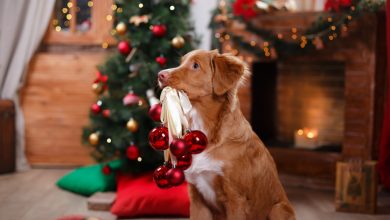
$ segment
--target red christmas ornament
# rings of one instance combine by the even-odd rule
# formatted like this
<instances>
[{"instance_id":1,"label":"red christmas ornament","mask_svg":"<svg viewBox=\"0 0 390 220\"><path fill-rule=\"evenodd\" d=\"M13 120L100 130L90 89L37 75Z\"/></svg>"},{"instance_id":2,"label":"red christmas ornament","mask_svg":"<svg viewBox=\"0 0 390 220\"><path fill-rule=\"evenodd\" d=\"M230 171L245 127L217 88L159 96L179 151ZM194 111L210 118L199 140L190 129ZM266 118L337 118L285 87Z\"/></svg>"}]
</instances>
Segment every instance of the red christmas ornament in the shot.
<instances>
[{"instance_id":1,"label":"red christmas ornament","mask_svg":"<svg viewBox=\"0 0 390 220\"><path fill-rule=\"evenodd\" d=\"M185 178L182 170L178 168L172 168L168 170L166 174L166 177L170 185L175 186L177 186L183 183Z\"/></svg>"},{"instance_id":2,"label":"red christmas ornament","mask_svg":"<svg viewBox=\"0 0 390 220\"><path fill-rule=\"evenodd\" d=\"M351 6L352 2L351 0L328 0L325 2L324 9L326 11L333 11L337 12L340 11L340 8L346 8Z\"/></svg>"},{"instance_id":3,"label":"red christmas ornament","mask_svg":"<svg viewBox=\"0 0 390 220\"><path fill-rule=\"evenodd\" d=\"M102 173L106 175L112 174L111 173L111 169L109 165L104 165L102 169Z\"/></svg>"},{"instance_id":4,"label":"red christmas ornament","mask_svg":"<svg viewBox=\"0 0 390 220\"><path fill-rule=\"evenodd\" d=\"M182 139L174 139L170 145L170 148L171 152L174 156L179 157L184 155L188 153L189 153L190 148L188 144Z\"/></svg>"},{"instance_id":5,"label":"red christmas ornament","mask_svg":"<svg viewBox=\"0 0 390 220\"><path fill-rule=\"evenodd\" d=\"M154 121L158 122L160 121L160 117L162 109L162 105L159 103L154 105L149 109L149 115Z\"/></svg>"},{"instance_id":6,"label":"red christmas ornament","mask_svg":"<svg viewBox=\"0 0 390 220\"><path fill-rule=\"evenodd\" d=\"M207 147L208 141L206 136L202 131L196 130L192 130L194 131L191 131L184 136L184 139L186 142L190 147L190 151L192 154L196 154L200 153Z\"/></svg>"},{"instance_id":7,"label":"red christmas ornament","mask_svg":"<svg viewBox=\"0 0 390 220\"><path fill-rule=\"evenodd\" d=\"M151 130L148 137L150 145L156 150L164 150L168 149L169 145L169 139L168 130L166 127L160 126Z\"/></svg>"},{"instance_id":8,"label":"red christmas ornament","mask_svg":"<svg viewBox=\"0 0 390 220\"><path fill-rule=\"evenodd\" d=\"M176 167L181 169L184 170L188 169L191 165L192 161L192 157L191 153L190 153L183 155L177 158L177 162Z\"/></svg>"},{"instance_id":9,"label":"red christmas ornament","mask_svg":"<svg viewBox=\"0 0 390 220\"><path fill-rule=\"evenodd\" d=\"M123 55L128 55L130 53L131 49L131 44L130 46L129 42L125 41L121 41L121 43L120 41L117 47L118 51Z\"/></svg>"},{"instance_id":10,"label":"red christmas ornament","mask_svg":"<svg viewBox=\"0 0 390 220\"><path fill-rule=\"evenodd\" d=\"M156 37L163 37L166 33L167 29L165 25L163 24L159 24L161 25L155 25L153 26L151 32L152 30L153 35Z\"/></svg>"},{"instance_id":11,"label":"red christmas ornament","mask_svg":"<svg viewBox=\"0 0 390 220\"><path fill-rule=\"evenodd\" d=\"M131 145L127 148L126 153L126 155L128 159L132 160L136 160L139 156L139 151L138 147L134 146L136 145Z\"/></svg>"},{"instance_id":12,"label":"red christmas ornament","mask_svg":"<svg viewBox=\"0 0 390 220\"><path fill-rule=\"evenodd\" d=\"M167 58L163 57L164 56L160 56L156 58L156 62L160 64L159 65L162 67L163 65L164 67L167 62Z\"/></svg>"},{"instance_id":13,"label":"red christmas ornament","mask_svg":"<svg viewBox=\"0 0 390 220\"><path fill-rule=\"evenodd\" d=\"M127 106L138 104L138 103L140 99L139 97L132 92L129 92L123 99L123 104Z\"/></svg>"},{"instance_id":14,"label":"red christmas ornament","mask_svg":"<svg viewBox=\"0 0 390 220\"><path fill-rule=\"evenodd\" d=\"M93 105L92 103L91 110L94 114L96 114L100 113L101 109L101 106L95 103Z\"/></svg>"},{"instance_id":15,"label":"red christmas ornament","mask_svg":"<svg viewBox=\"0 0 390 220\"><path fill-rule=\"evenodd\" d=\"M166 174L169 170L169 168L167 166L163 165L161 166L160 166L155 170L153 174L153 178L155 182L159 188L167 188L171 187L170 183L168 181Z\"/></svg>"},{"instance_id":16,"label":"red christmas ornament","mask_svg":"<svg viewBox=\"0 0 390 220\"><path fill-rule=\"evenodd\" d=\"M108 109L106 109L102 111L102 113L103 117L108 118L110 117L110 110Z\"/></svg>"}]
</instances>

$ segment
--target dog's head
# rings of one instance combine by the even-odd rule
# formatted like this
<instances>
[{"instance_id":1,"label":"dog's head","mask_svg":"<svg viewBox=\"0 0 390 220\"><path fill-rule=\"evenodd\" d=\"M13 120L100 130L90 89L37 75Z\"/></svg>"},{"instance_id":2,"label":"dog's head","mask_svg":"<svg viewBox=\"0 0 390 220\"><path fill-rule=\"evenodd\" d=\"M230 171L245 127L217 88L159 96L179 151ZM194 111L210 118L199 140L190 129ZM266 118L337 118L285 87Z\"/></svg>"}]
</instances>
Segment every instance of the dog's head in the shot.
<instances>
[{"instance_id":1,"label":"dog's head","mask_svg":"<svg viewBox=\"0 0 390 220\"><path fill-rule=\"evenodd\" d=\"M162 88L168 86L185 92L192 101L208 95L222 96L227 95L235 95L238 86L243 80L245 76L248 72L246 66L241 60L234 56L229 54L220 54L216 51L195 50L190 52L182 57L180 66L173 68L160 71L158 75L159 86Z\"/></svg>"}]
</instances>

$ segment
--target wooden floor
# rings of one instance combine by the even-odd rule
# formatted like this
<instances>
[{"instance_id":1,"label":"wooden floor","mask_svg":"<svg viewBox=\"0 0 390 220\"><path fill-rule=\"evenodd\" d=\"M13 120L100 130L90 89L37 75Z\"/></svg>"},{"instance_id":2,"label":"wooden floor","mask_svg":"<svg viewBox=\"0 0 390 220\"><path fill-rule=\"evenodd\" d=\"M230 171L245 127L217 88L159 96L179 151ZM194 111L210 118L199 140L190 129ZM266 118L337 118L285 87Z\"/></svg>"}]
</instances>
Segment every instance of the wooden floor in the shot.
<instances>
[{"instance_id":1,"label":"wooden floor","mask_svg":"<svg viewBox=\"0 0 390 220\"><path fill-rule=\"evenodd\" d=\"M108 220L116 219L114 216L107 212L88 211L86 207L86 198L58 189L55 185L56 180L70 170L64 169L36 169L25 172L5 175L0 175L0 219L9 220L51 220L65 215L80 214L97 217L101 219ZM378 219L390 219L390 194L380 193L379 198L379 214L375 215L350 214L346 213L338 213L334 211L333 198L333 192L293 187L286 187L287 193L296 210L298 219L302 220L337 219L349 220Z\"/></svg>"}]
</instances>

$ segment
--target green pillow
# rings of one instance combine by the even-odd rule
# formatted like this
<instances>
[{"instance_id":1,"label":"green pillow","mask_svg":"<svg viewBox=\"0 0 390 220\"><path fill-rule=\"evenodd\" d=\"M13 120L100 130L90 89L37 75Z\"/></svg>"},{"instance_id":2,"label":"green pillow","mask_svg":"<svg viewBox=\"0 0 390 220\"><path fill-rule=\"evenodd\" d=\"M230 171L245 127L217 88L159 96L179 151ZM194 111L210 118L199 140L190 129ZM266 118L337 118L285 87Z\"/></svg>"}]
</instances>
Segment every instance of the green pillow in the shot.
<instances>
[{"instance_id":1,"label":"green pillow","mask_svg":"<svg viewBox=\"0 0 390 220\"><path fill-rule=\"evenodd\" d=\"M102 169L105 164L99 164L82 167L76 169L67 174L57 181L57 186L61 188L81 195L88 196L92 195L96 192L113 191L116 189L115 170L119 168L121 163L119 160L115 160L108 163L112 171L111 173L107 175L103 174Z\"/></svg>"}]
</instances>

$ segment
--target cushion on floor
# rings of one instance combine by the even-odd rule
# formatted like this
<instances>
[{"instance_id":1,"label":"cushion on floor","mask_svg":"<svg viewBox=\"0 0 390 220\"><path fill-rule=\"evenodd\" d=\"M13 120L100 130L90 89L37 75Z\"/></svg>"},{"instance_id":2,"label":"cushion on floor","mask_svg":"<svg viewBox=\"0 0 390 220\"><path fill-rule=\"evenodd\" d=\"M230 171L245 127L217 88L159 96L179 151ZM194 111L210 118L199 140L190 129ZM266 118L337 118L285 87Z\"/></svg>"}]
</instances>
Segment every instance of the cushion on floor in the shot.
<instances>
[{"instance_id":1,"label":"cushion on floor","mask_svg":"<svg viewBox=\"0 0 390 220\"><path fill-rule=\"evenodd\" d=\"M67 174L57 181L57 186L61 188L75 193L80 195L89 196L97 192L112 191L116 189L115 169L120 166L120 161L116 160L108 163L112 171L110 174L106 175L102 173L103 164L99 164L82 167L74 170Z\"/></svg>"},{"instance_id":2,"label":"cushion on floor","mask_svg":"<svg viewBox=\"0 0 390 220\"><path fill-rule=\"evenodd\" d=\"M112 213L120 217L129 217L152 216L172 216L189 217L189 199L187 187L187 184L183 184L177 187L173 187L169 189L161 189L157 187L152 178L152 173L148 173L136 176L122 175L118 175L117 180L117 193L116 200L111 209Z\"/></svg>"}]
</instances>

